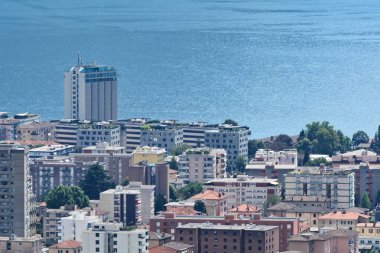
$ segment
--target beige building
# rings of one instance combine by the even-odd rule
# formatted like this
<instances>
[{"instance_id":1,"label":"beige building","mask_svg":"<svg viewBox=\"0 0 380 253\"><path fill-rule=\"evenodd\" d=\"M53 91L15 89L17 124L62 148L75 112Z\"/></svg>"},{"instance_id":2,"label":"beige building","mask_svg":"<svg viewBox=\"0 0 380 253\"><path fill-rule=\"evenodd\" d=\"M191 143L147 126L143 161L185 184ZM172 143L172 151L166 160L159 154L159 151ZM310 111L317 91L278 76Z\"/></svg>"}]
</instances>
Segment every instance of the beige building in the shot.
<instances>
[{"instance_id":1,"label":"beige building","mask_svg":"<svg viewBox=\"0 0 380 253\"><path fill-rule=\"evenodd\" d=\"M38 236L34 236L32 237L23 238L21 237L0 237L0 252L3 253L41 253L42 251L42 247L41 238Z\"/></svg>"},{"instance_id":2,"label":"beige building","mask_svg":"<svg viewBox=\"0 0 380 253\"><path fill-rule=\"evenodd\" d=\"M223 193L219 193L211 190L207 190L194 196L189 199L195 202L195 201L199 200L202 201L205 205L207 211L207 215L212 216L223 216L226 212L227 214L227 202L228 196Z\"/></svg>"},{"instance_id":3,"label":"beige building","mask_svg":"<svg viewBox=\"0 0 380 253\"><path fill-rule=\"evenodd\" d=\"M326 228L339 229L343 229L356 230L356 227L358 223L365 223L369 222L370 216L362 214L352 212L342 211L334 211L319 217L318 221L318 225L319 229Z\"/></svg>"},{"instance_id":4,"label":"beige building","mask_svg":"<svg viewBox=\"0 0 380 253\"><path fill-rule=\"evenodd\" d=\"M57 244L53 245L49 247L49 253L81 253L82 249L81 243L78 241L72 240L68 240L70 241L64 241Z\"/></svg>"},{"instance_id":5,"label":"beige building","mask_svg":"<svg viewBox=\"0 0 380 253\"><path fill-rule=\"evenodd\" d=\"M25 148L13 143L0 143L0 189L1 193L0 206L1 204L0 213L0 236L8 236L15 234L20 237L28 237L36 235L36 222L37 224L36 211L37 207L35 201L32 191L31 177L30 175L27 156L28 152Z\"/></svg>"},{"instance_id":6,"label":"beige building","mask_svg":"<svg viewBox=\"0 0 380 253\"><path fill-rule=\"evenodd\" d=\"M55 139L55 126L58 124L54 122L32 122L32 123L25 125L23 125L17 128L17 140L28 141L54 141Z\"/></svg>"},{"instance_id":7,"label":"beige building","mask_svg":"<svg viewBox=\"0 0 380 253\"><path fill-rule=\"evenodd\" d=\"M190 149L185 152L179 156L178 168L179 174L178 180L182 181L183 185L185 185L191 182L198 182L202 183L219 177L223 177L225 173L227 161L226 162L227 152L223 149L196 148L194 149Z\"/></svg>"},{"instance_id":8,"label":"beige building","mask_svg":"<svg viewBox=\"0 0 380 253\"><path fill-rule=\"evenodd\" d=\"M138 164L139 162L146 161L150 163L164 163L165 157L166 152L164 148L163 148L145 146L143 147L137 147L133 152L133 162L134 164Z\"/></svg>"},{"instance_id":9,"label":"beige building","mask_svg":"<svg viewBox=\"0 0 380 253\"><path fill-rule=\"evenodd\" d=\"M110 145L109 143L105 142L100 142L95 145L96 146L91 146L82 148L82 152L88 154L107 154L111 155L116 154L124 154L125 152L125 147Z\"/></svg>"}]
</instances>

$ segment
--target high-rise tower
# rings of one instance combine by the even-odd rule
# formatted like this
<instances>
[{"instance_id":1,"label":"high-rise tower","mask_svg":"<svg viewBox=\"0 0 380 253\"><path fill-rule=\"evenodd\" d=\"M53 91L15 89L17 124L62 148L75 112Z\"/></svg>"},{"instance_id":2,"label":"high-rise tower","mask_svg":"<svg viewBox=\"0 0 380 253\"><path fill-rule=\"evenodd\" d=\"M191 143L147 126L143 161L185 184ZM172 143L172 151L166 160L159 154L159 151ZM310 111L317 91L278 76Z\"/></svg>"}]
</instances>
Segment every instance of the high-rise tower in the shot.
<instances>
[{"instance_id":1,"label":"high-rise tower","mask_svg":"<svg viewBox=\"0 0 380 253\"><path fill-rule=\"evenodd\" d=\"M36 235L36 207L32 190L31 178L29 173L29 169L27 155L27 150L16 144L2 143L0 142L0 216L0 236L8 236L15 235L19 237L30 237Z\"/></svg>"},{"instance_id":2,"label":"high-rise tower","mask_svg":"<svg viewBox=\"0 0 380 253\"><path fill-rule=\"evenodd\" d=\"M100 121L117 120L117 74L115 68L106 66L98 65L94 63L84 66L78 56L78 65L69 69L64 75L65 97L65 108L64 115L65 119L73 119L95 121Z\"/></svg>"}]
</instances>

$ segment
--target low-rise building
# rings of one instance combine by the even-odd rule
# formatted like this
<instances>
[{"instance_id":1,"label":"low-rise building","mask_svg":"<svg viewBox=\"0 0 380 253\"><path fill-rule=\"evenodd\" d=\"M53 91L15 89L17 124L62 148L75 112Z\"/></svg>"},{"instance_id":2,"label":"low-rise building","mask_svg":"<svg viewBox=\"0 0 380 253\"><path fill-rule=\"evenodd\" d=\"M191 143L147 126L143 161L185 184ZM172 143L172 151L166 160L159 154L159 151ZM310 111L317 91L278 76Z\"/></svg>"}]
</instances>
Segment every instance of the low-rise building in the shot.
<instances>
[{"instance_id":1,"label":"low-rise building","mask_svg":"<svg viewBox=\"0 0 380 253\"><path fill-rule=\"evenodd\" d=\"M79 126L79 122L78 120L74 120L64 119L65 120L60 120L55 127L55 141L60 144L69 145L77 145L77 134Z\"/></svg>"},{"instance_id":2,"label":"low-rise building","mask_svg":"<svg viewBox=\"0 0 380 253\"><path fill-rule=\"evenodd\" d=\"M239 206L233 208L228 211L229 214L234 214L238 216L239 217L251 218L258 214L261 214L262 209L256 206L247 204L243 204Z\"/></svg>"},{"instance_id":3,"label":"low-rise building","mask_svg":"<svg viewBox=\"0 0 380 253\"><path fill-rule=\"evenodd\" d=\"M87 230L83 231L82 241L82 245L83 249L82 253L92 253L96 252L101 253L110 253L109 249L114 250L111 252L136 253L148 253L148 231L144 229L124 230L121 224L113 223L97 223Z\"/></svg>"},{"instance_id":4,"label":"low-rise building","mask_svg":"<svg viewBox=\"0 0 380 253\"><path fill-rule=\"evenodd\" d=\"M120 123L121 127L121 133L120 142L121 142L120 146L126 147L126 152L129 154L133 152L136 148L141 146L140 142L141 130L144 125L150 120L146 118L132 118L134 119L121 120L117 121Z\"/></svg>"},{"instance_id":5,"label":"low-rise building","mask_svg":"<svg viewBox=\"0 0 380 253\"><path fill-rule=\"evenodd\" d=\"M165 157L166 152L164 148L152 147L145 146L143 147L137 147L133 152L133 163L136 164L141 163L139 162L145 161L151 163L164 163Z\"/></svg>"},{"instance_id":6,"label":"low-rise building","mask_svg":"<svg viewBox=\"0 0 380 253\"><path fill-rule=\"evenodd\" d=\"M252 204L257 206L262 207L267 198L271 196L280 196L280 189L279 184L277 179L259 178L255 178L249 177L245 175L239 175L235 178L220 178L214 179L204 184L204 190L212 190L222 194L224 193L227 197L227 208L230 209L241 205L242 204Z\"/></svg>"},{"instance_id":7,"label":"low-rise building","mask_svg":"<svg viewBox=\"0 0 380 253\"><path fill-rule=\"evenodd\" d=\"M29 158L46 158L49 156L63 156L68 155L75 152L75 146L71 145L65 145L60 144L56 145L47 145L29 150Z\"/></svg>"},{"instance_id":8,"label":"low-rise building","mask_svg":"<svg viewBox=\"0 0 380 253\"><path fill-rule=\"evenodd\" d=\"M39 122L40 120L40 116L35 114L31 114L27 113L17 114L12 117L7 113L1 113L0 122L0 141L7 140L16 140L17 138L17 129L22 126L30 124L34 122Z\"/></svg>"},{"instance_id":9,"label":"low-rise building","mask_svg":"<svg viewBox=\"0 0 380 253\"><path fill-rule=\"evenodd\" d=\"M172 234L164 233L158 233L149 231L148 234L149 237L148 240L149 249L157 247L170 242L174 239L174 236Z\"/></svg>"},{"instance_id":10,"label":"low-rise building","mask_svg":"<svg viewBox=\"0 0 380 253\"><path fill-rule=\"evenodd\" d=\"M54 141L55 139L55 127L57 123L55 122L32 122L32 123L24 125L21 126L17 128L17 140L28 141Z\"/></svg>"},{"instance_id":11,"label":"low-rise building","mask_svg":"<svg viewBox=\"0 0 380 253\"><path fill-rule=\"evenodd\" d=\"M91 146L82 148L82 152L88 154L107 154L111 155L118 154L124 154L125 152L125 147L117 146L111 146L109 143L105 142L100 142L95 145L96 146Z\"/></svg>"},{"instance_id":12,"label":"low-rise building","mask_svg":"<svg viewBox=\"0 0 380 253\"><path fill-rule=\"evenodd\" d=\"M164 205L167 207L165 212L170 213L174 213L177 215L199 215L199 212L195 211L194 208L195 202L191 201L181 201L177 202L170 202Z\"/></svg>"},{"instance_id":13,"label":"low-rise building","mask_svg":"<svg viewBox=\"0 0 380 253\"><path fill-rule=\"evenodd\" d=\"M110 189L101 193L100 194L100 202L99 206L101 210L108 211L109 213L109 221L123 224L123 226L131 226L136 225L141 223L141 192L138 190L134 190L124 189L120 186L117 186L116 189Z\"/></svg>"},{"instance_id":14,"label":"low-rise building","mask_svg":"<svg viewBox=\"0 0 380 253\"><path fill-rule=\"evenodd\" d=\"M181 225L176 228L175 240L179 242L194 245L194 253L209 252L239 252L243 253L247 252L268 253L274 253L279 251L279 228L276 226L267 226L247 224L245 225L219 225L208 223L188 223L190 224Z\"/></svg>"},{"instance_id":15,"label":"low-rise building","mask_svg":"<svg viewBox=\"0 0 380 253\"><path fill-rule=\"evenodd\" d=\"M321 233L302 233L289 238L289 250L294 251L299 251L305 253L335 253L346 252L359 253L358 234L356 231L346 230L335 230Z\"/></svg>"},{"instance_id":16,"label":"low-rise building","mask_svg":"<svg viewBox=\"0 0 380 253\"><path fill-rule=\"evenodd\" d=\"M149 251L149 253L193 253L194 251L194 247L193 245L177 242L171 242L169 243L163 244L163 245L152 248Z\"/></svg>"},{"instance_id":17,"label":"low-rise building","mask_svg":"<svg viewBox=\"0 0 380 253\"><path fill-rule=\"evenodd\" d=\"M198 182L202 183L219 177L224 177L226 170L226 158L227 154L225 150L221 149L197 148L193 149L189 149L179 156L178 168L179 174L179 178L183 183L185 185L191 182Z\"/></svg>"},{"instance_id":18,"label":"low-rise building","mask_svg":"<svg viewBox=\"0 0 380 253\"><path fill-rule=\"evenodd\" d=\"M365 223L369 222L370 216L362 214L352 212L348 212L344 210L345 211L334 211L324 215L318 218L318 225L319 229L326 228L341 229L356 230L356 227L358 223Z\"/></svg>"},{"instance_id":19,"label":"low-rise building","mask_svg":"<svg viewBox=\"0 0 380 253\"><path fill-rule=\"evenodd\" d=\"M346 209L354 206L355 202L355 174L349 171L343 170L330 170L323 168L310 168L301 170L301 169L288 173L285 177L285 197L300 196L306 196L325 197L331 200L331 207L337 209Z\"/></svg>"},{"instance_id":20,"label":"low-rise building","mask_svg":"<svg viewBox=\"0 0 380 253\"><path fill-rule=\"evenodd\" d=\"M106 142L113 146L120 146L120 126L111 122L100 122L86 123L82 122L79 126L77 133L77 141L76 146L81 148L88 146L95 146L99 142Z\"/></svg>"},{"instance_id":21,"label":"low-rise building","mask_svg":"<svg viewBox=\"0 0 380 253\"><path fill-rule=\"evenodd\" d=\"M64 217L61 218L61 237L59 242L64 241L72 241L72 240L82 242L82 235L83 231L89 227L94 223L98 222L102 222L101 218L95 215L95 211L91 211L89 214L87 211L80 210L70 212L70 216Z\"/></svg>"},{"instance_id":22,"label":"low-rise building","mask_svg":"<svg viewBox=\"0 0 380 253\"><path fill-rule=\"evenodd\" d=\"M359 241L360 245L369 245L373 246L376 250L380 251L380 222L377 222L373 223L358 223L356 226L356 230L359 234Z\"/></svg>"},{"instance_id":23,"label":"low-rise building","mask_svg":"<svg viewBox=\"0 0 380 253\"><path fill-rule=\"evenodd\" d=\"M55 244L49 247L49 253L81 253L82 249L81 242L73 240L68 240L70 241L63 241L57 244Z\"/></svg>"},{"instance_id":24,"label":"low-rise building","mask_svg":"<svg viewBox=\"0 0 380 253\"><path fill-rule=\"evenodd\" d=\"M190 200L194 201L194 202L198 200L203 202L205 205L207 211L207 215L212 216L223 216L226 212L227 214L227 205L228 197L226 194L217 192L212 190L207 190L197 194L190 198Z\"/></svg>"},{"instance_id":25,"label":"low-rise building","mask_svg":"<svg viewBox=\"0 0 380 253\"><path fill-rule=\"evenodd\" d=\"M0 237L0 252L5 253L41 253L43 248L42 246L41 237L37 236L22 238L24 237L18 237L13 236L9 237Z\"/></svg>"}]
</instances>

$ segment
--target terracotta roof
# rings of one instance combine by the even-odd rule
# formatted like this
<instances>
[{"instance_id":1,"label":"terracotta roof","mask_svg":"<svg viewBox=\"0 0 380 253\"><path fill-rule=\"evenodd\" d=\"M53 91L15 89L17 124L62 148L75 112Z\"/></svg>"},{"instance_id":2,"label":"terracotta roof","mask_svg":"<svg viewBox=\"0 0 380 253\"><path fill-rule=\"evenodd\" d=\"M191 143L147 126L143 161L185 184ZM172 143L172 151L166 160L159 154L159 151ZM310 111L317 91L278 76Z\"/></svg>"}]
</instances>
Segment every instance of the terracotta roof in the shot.
<instances>
[{"instance_id":1,"label":"terracotta roof","mask_svg":"<svg viewBox=\"0 0 380 253\"><path fill-rule=\"evenodd\" d=\"M192 208L186 207L167 207L167 208L166 212L162 212L165 213L167 212L174 213L177 215L189 215L193 216L194 215L198 215L199 213Z\"/></svg>"},{"instance_id":2,"label":"terracotta roof","mask_svg":"<svg viewBox=\"0 0 380 253\"><path fill-rule=\"evenodd\" d=\"M365 215L358 213L352 212L336 211L338 212L333 211L335 212L331 212L320 217L319 218L319 219L324 220L356 220L360 217L368 219L370 216Z\"/></svg>"},{"instance_id":3,"label":"terracotta roof","mask_svg":"<svg viewBox=\"0 0 380 253\"><path fill-rule=\"evenodd\" d=\"M296 205L291 204L286 202L281 202L267 209L269 211L285 211L292 210L296 208Z\"/></svg>"},{"instance_id":4,"label":"terracotta roof","mask_svg":"<svg viewBox=\"0 0 380 253\"><path fill-rule=\"evenodd\" d=\"M196 200L221 200L227 198L227 196L223 194L223 195L219 193L212 190L207 190L203 192L196 195L192 197L191 198L191 199Z\"/></svg>"},{"instance_id":5,"label":"terracotta roof","mask_svg":"<svg viewBox=\"0 0 380 253\"><path fill-rule=\"evenodd\" d=\"M81 248L81 243L78 241L72 240L68 240L70 241L64 241L60 243L53 245L48 248L52 249L74 249Z\"/></svg>"},{"instance_id":6,"label":"terracotta roof","mask_svg":"<svg viewBox=\"0 0 380 253\"><path fill-rule=\"evenodd\" d=\"M260 212L261 210L262 209L257 207L257 206L247 204L243 204L237 207L235 207L229 210L231 212Z\"/></svg>"},{"instance_id":7,"label":"terracotta roof","mask_svg":"<svg viewBox=\"0 0 380 253\"><path fill-rule=\"evenodd\" d=\"M380 222L375 222L377 223L359 223L358 222L357 227L369 227L380 228Z\"/></svg>"}]
</instances>

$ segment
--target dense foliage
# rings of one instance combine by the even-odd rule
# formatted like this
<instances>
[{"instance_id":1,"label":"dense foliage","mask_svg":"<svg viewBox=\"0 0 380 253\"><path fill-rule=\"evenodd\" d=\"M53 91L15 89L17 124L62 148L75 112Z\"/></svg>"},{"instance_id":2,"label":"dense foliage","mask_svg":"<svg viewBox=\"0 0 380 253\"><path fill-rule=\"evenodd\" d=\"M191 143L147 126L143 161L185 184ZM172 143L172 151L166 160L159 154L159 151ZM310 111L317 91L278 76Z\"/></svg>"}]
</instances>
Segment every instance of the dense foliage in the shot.
<instances>
[{"instance_id":1,"label":"dense foliage","mask_svg":"<svg viewBox=\"0 0 380 253\"><path fill-rule=\"evenodd\" d=\"M172 154L173 156L177 156L180 155L186 151L186 150L192 148L188 145L186 144L182 144L178 146L176 146L176 147L172 149Z\"/></svg>"},{"instance_id":2,"label":"dense foliage","mask_svg":"<svg viewBox=\"0 0 380 253\"><path fill-rule=\"evenodd\" d=\"M154 211L156 215L157 213L162 211L166 211L166 207L165 205L167 204L167 200L166 199L162 194L158 193L155 198L154 205Z\"/></svg>"},{"instance_id":3,"label":"dense foliage","mask_svg":"<svg viewBox=\"0 0 380 253\"><path fill-rule=\"evenodd\" d=\"M249 140L248 143L248 156L250 159L254 157L258 149L263 149L264 147L263 143L261 141L253 140Z\"/></svg>"},{"instance_id":4,"label":"dense foliage","mask_svg":"<svg viewBox=\"0 0 380 253\"><path fill-rule=\"evenodd\" d=\"M189 183L189 184L182 188L178 191L178 198L182 200L186 200L186 199L190 198L195 195L202 192L203 191L202 184L198 183Z\"/></svg>"},{"instance_id":5,"label":"dense foliage","mask_svg":"<svg viewBox=\"0 0 380 253\"><path fill-rule=\"evenodd\" d=\"M234 126L238 126L238 123L235 121L231 119L227 119L222 123L225 124Z\"/></svg>"},{"instance_id":6,"label":"dense foliage","mask_svg":"<svg viewBox=\"0 0 380 253\"><path fill-rule=\"evenodd\" d=\"M56 209L67 204L72 205L76 205L80 208L86 207L89 206L89 199L79 187L75 186L66 186L62 185L54 188L48 193L45 200L48 208Z\"/></svg>"},{"instance_id":7,"label":"dense foliage","mask_svg":"<svg viewBox=\"0 0 380 253\"><path fill-rule=\"evenodd\" d=\"M200 200L196 200L194 206L194 210L199 212L207 214L206 206L205 206L204 202Z\"/></svg>"},{"instance_id":8,"label":"dense foliage","mask_svg":"<svg viewBox=\"0 0 380 253\"><path fill-rule=\"evenodd\" d=\"M369 141L369 136L363 131L358 131L355 133L354 134L352 138L352 146L356 148L359 145L363 143L368 143Z\"/></svg>"}]
</instances>

